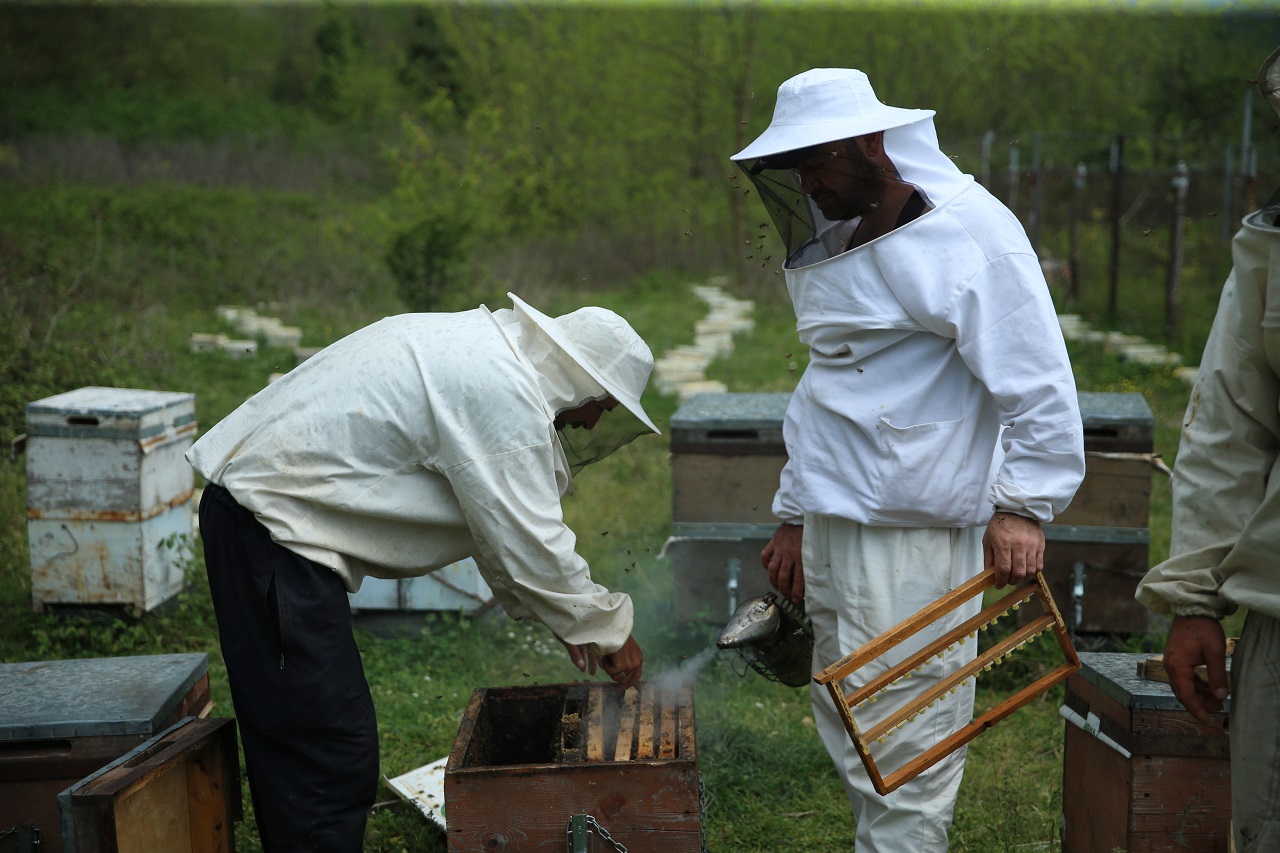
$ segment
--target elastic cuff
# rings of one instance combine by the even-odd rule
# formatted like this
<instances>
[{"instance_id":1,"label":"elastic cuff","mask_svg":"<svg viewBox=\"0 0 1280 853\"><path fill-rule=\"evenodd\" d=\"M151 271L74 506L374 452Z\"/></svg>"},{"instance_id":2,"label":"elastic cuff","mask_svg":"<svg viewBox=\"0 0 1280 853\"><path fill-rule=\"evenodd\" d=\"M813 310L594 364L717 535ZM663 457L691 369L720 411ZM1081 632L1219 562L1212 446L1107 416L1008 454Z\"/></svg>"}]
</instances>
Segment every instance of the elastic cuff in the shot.
<instances>
[{"instance_id":1,"label":"elastic cuff","mask_svg":"<svg viewBox=\"0 0 1280 853\"><path fill-rule=\"evenodd\" d=\"M1208 606L1200 604L1190 604L1185 603L1179 604L1171 605L1169 613L1174 616L1191 617L1205 617L1220 620L1225 617L1222 613Z\"/></svg>"},{"instance_id":2,"label":"elastic cuff","mask_svg":"<svg viewBox=\"0 0 1280 853\"><path fill-rule=\"evenodd\" d=\"M1025 510L1019 510L996 506L993 511L993 514L1000 514L1015 515L1040 524L1040 520Z\"/></svg>"}]
</instances>

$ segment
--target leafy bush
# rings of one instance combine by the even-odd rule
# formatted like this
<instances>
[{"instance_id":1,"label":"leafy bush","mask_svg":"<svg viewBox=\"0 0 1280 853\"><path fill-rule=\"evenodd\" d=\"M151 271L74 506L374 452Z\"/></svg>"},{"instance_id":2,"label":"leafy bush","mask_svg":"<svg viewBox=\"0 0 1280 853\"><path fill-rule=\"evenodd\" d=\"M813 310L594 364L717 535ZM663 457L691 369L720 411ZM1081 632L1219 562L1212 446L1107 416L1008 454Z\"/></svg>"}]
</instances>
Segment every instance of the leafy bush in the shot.
<instances>
[{"instance_id":1,"label":"leafy bush","mask_svg":"<svg viewBox=\"0 0 1280 853\"><path fill-rule=\"evenodd\" d=\"M424 218L415 226L397 235L386 257L387 264L398 285L397 291L401 299L411 311L440 311L446 303L445 296L456 288L466 257L465 247L469 231L466 222L444 215Z\"/></svg>"}]
</instances>

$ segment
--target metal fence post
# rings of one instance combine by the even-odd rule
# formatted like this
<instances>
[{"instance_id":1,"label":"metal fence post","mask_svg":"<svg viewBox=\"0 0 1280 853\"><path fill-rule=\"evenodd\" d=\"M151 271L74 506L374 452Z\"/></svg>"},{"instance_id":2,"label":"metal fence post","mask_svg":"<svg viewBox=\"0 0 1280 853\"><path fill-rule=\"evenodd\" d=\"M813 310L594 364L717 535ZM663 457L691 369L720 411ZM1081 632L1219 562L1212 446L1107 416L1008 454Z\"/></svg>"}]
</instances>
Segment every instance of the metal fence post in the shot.
<instances>
[{"instance_id":1,"label":"metal fence post","mask_svg":"<svg viewBox=\"0 0 1280 853\"><path fill-rule=\"evenodd\" d=\"M1169 265L1166 287L1165 310L1165 335L1167 341L1172 341L1177 327L1180 283L1183 258L1183 243L1186 202L1189 185L1189 170L1185 162L1180 160L1176 166L1172 184L1174 195L1173 218L1171 226L1171 239Z\"/></svg>"},{"instance_id":2,"label":"metal fence post","mask_svg":"<svg viewBox=\"0 0 1280 853\"><path fill-rule=\"evenodd\" d=\"M1076 167L1073 182L1073 191L1071 209L1069 256L1069 292L1072 300L1077 300L1080 295L1080 227L1084 212L1084 192L1088 170L1084 162L1079 162Z\"/></svg>"},{"instance_id":3,"label":"metal fence post","mask_svg":"<svg viewBox=\"0 0 1280 853\"><path fill-rule=\"evenodd\" d=\"M1124 134L1119 132L1114 139L1111 148L1112 191L1111 196L1111 249L1109 273L1108 315L1114 318L1117 312L1118 294L1118 278L1120 257L1122 204L1123 200L1124 150Z\"/></svg>"}]
</instances>

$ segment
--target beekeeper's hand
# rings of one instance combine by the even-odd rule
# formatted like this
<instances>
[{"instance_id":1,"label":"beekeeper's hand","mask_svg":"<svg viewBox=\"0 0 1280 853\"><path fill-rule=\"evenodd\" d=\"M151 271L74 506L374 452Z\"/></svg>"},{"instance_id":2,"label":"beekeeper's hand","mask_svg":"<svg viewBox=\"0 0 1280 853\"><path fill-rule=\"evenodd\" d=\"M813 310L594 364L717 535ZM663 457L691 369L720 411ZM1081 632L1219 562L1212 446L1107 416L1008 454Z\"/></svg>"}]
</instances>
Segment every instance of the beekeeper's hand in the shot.
<instances>
[{"instance_id":1,"label":"beekeeper's hand","mask_svg":"<svg viewBox=\"0 0 1280 853\"><path fill-rule=\"evenodd\" d=\"M1162 658L1174 695L1191 714L1202 723L1211 724L1211 712L1220 711L1228 694L1228 676L1226 668L1226 639L1221 623L1216 619L1204 616L1174 616L1164 649ZM1195 668L1205 665L1207 679L1198 675Z\"/></svg>"},{"instance_id":2,"label":"beekeeper's hand","mask_svg":"<svg viewBox=\"0 0 1280 853\"><path fill-rule=\"evenodd\" d=\"M597 672L598 659L596 655L588 653L584 647L571 644L557 636L558 640L564 645L574 666L581 671L593 675Z\"/></svg>"},{"instance_id":3,"label":"beekeeper's hand","mask_svg":"<svg viewBox=\"0 0 1280 853\"><path fill-rule=\"evenodd\" d=\"M641 679L643 663L643 653L640 647L633 637L629 636L621 649L611 654L601 656L599 660L602 668L621 689L625 690L636 685Z\"/></svg>"},{"instance_id":4,"label":"beekeeper's hand","mask_svg":"<svg viewBox=\"0 0 1280 853\"><path fill-rule=\"evenodd\" d=\"M762 551L761 562L768 573L770 584L783 596L797 603L803 603L805 586L802 562L801 549L803 534L803 525L785 524L780 525Z\"/></svg>"},{"instance_id":5,"label":"beekeeper's hand","mask_svg":"<svg viewBox=\"0 0 1280 853\"><path fill-rule=\"evenodd\" d=\"M995 587L1001 588L1009 584L1016 584L1043 571L1045 539L1040 523L1034 519L1003 511L995 511L983 537L984 560L986 568L995 570Z\"/></svg>"}]
</instances>

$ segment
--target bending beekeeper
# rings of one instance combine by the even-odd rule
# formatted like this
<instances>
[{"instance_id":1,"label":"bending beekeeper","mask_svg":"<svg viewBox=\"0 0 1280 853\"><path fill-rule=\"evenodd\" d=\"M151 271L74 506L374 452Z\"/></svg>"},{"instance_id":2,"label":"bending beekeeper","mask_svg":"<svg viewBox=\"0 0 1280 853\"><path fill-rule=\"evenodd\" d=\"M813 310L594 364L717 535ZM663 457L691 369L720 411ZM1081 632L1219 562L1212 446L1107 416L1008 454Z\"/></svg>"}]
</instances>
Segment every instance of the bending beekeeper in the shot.
<instances>
[{"instance_id":1,"label":"bending beekeeper","mask_svg":"<svg viewBox=\"0 0 1280 853\"><path fill-rule=\"evenodd\" d=\"M782 523L761 556L771 581L781 593L804 602L815 631L814 672L836 661L990 566L1003 586L1034 576L1044 568L1044 524L1065 509L1083 477L1083 435L1071 365L1038 260L1017 218L939 149L931 110L888 107L877 98L865 74L853 69L814 69L781 84L770 126L733 159L748 173L786 245L785 278L809 360L783 420L788 458L772 508ZM884 797L876 793L826 689L813 685L810 694L819 733L846 787L853 809L859 853L944 851L963 768L964 748ZM872 749L878 767L889 773L972 719L972 681ZM871 710L853 712L862 729L975 658L970 642L887 691ZM868 680L978 612L977 597L858 673Z\"/></svg>"},{"instance_id":2,"label":"bending beekeeper","mask_svg":"<svg viewBox=\"0 0 1280 853\"><path fill-rule=\"evenodd\" d=\"M365 577L417 577L470 556L509 616L538 619L560 639L578 668L594 673L598 664L622 689L640 681L644 655L632 635L631 600L594 582L562 515L561 497L572 491L572 473L644 433L658 433L639 401L653 366L651 351L629 325L611 310L589 307L552 319L512 295L513 308L442 314L409 314L386 318L330 345L239 407L194 444L187 458L207 482L199 513L207 569L261 837L266 851L359 851L378 776L378 739L373 704L353 635L348 598Z\"/></svg>"}]
</instances>

